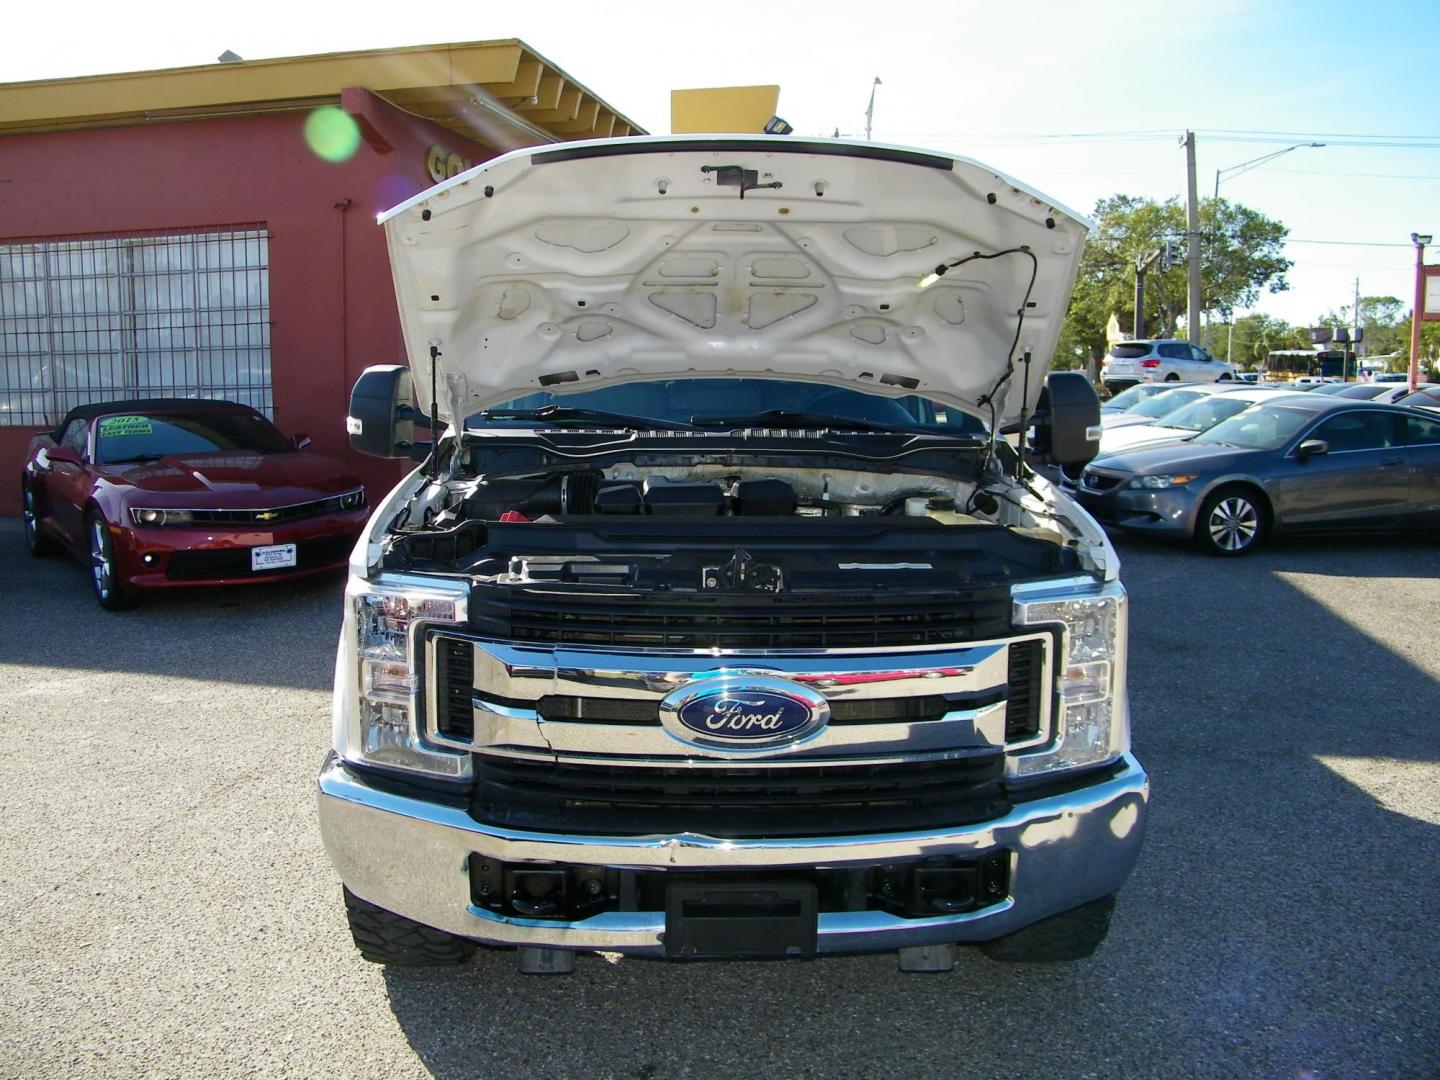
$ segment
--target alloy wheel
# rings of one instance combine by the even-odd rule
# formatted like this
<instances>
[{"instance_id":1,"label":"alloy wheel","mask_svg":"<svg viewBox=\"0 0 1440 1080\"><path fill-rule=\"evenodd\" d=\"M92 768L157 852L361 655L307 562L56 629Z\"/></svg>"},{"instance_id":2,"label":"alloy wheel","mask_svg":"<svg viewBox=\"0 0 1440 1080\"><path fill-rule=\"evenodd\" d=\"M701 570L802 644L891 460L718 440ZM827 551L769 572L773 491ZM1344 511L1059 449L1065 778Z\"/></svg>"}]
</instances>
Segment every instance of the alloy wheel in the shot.
<instances>
[{"instance_id":1,"label":"alloy wheel","mask_svg":"<svg viewBox=\"0 0 1440 1080\"><path fill-rule=\"evenodd\" d=\"M1260 528L1260 516L1254 505L1244 497L1233 495L1222 499L1212 508L1207 524L1210 536L1216 547L1229 552L1243 551L1255 541Z\"/></svg>"},{"instance_id":2,"label":"alloy wheel","mask_svg":"<svg viewBox=\"0 0 1440 1080\"><path fill-rule=\"evenodd\" d=\"M110 547L103 520L97 516L91 519L91 535L90 552L92 576L96 592L102 604L110 600L113 589L113 566L110 551Z\"/></svg>"},{"instance_id":3,"label":"alloy wheel","mask_svg":"<svg viewBox=\"0 0 1440 1080\"><path fill-rule=\"evenodd\" d=\"M23 501L22 514L24 530L27 543L33 548L35 546L37 523L34 495L32 490L27 484L23 490Z\"/></svg>"}]
</instances>

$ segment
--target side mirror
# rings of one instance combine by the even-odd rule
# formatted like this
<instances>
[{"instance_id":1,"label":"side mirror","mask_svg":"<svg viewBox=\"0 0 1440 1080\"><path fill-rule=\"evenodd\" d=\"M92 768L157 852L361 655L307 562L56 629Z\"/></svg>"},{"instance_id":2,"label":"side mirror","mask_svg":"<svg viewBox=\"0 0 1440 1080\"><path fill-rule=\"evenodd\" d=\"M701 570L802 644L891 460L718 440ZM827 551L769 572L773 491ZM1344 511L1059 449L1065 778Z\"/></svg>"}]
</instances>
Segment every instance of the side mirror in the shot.
<instances>
[{"instance_id":1,"label":"side mirror","mask_svg":"<svg viewBox=\"0 0 1440 1080\"><path fill-rule=\"evenodd\" d=\"M1060 466L1084 467L1098 454L1101 429L1099 397L1094 387L1082 372L1054 372L1048 375L1033 417L1034 433L1032 444L1035 460Z\"/></svg>"},{"instance_id":2,"label":"side mirror","mask_svg":"<svg viewBox=\"0 0 1440 1080\"><path fill-rule=\"evenodd\" d=\"M303 450L311 444L312 440L308 434L298 433L291 436L291 441L294 449L298 451Z\"/></svg>"},{"instance_id":3,"label":"side mirror","mask_svg":"<svg viewBox=\"0 0 1440 1080\"><path fill-rule=\"evenodd\" d=\"M353 386L346 426L352 448L360 453L381 458L409 458L413 447L415 421L425 419L415 406L411 370L404 365L381 365L366 368Z\"/></svg>"},{"instance_id":4,"label":"side mirror","mask_svg":"<svg viewBox=\"0 0 1440 1080\"><path fill-rule=\"evenodd\" d=\"M46 457L51 464L62 464L81 465L81 455L71 447L57 447L46 451Z\"/></svg>"},{"instance_id":5,"label":"side mirror","mask_svg":"<svg viewBox=\"0 0 1440 1080\"><path fill-rule=\"evenodd\" d=\"M1328 454L1329 448L1327 441L1320 439L1306 439L1300 443L1296 450L1297 459L1303 461L1312 456Z\"/></svg>"}]
</instances>

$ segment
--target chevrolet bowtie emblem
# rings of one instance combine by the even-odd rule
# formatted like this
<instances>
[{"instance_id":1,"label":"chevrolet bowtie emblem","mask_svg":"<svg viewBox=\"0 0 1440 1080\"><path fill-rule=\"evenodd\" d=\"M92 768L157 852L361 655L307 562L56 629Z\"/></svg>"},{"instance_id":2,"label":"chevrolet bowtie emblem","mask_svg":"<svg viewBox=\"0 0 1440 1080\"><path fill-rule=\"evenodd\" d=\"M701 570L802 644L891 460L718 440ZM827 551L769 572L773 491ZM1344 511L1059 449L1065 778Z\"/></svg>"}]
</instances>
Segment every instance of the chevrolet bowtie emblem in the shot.
<instances>
[{"instance_id":1,"label":"chevrolet bowtie emblem","mask_svg":"<svg viewBox=\"0 0 1440 1080\"><path fill-rule=\"evenodd\" d=\"M279 516L279 511L261 511L256 514L256 520L261 521L267 521L272 520Z\"/></svg>"}]
</instances>

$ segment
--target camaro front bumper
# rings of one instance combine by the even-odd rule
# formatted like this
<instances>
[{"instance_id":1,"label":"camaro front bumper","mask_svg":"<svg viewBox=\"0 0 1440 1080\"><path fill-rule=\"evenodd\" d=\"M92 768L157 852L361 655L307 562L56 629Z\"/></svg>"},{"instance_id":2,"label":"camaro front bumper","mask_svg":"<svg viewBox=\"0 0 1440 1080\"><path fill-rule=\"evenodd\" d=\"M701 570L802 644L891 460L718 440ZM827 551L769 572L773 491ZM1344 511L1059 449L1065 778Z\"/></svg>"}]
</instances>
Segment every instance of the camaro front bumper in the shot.
<instances>
[{"instance_id":1,"label":"camaro front bumper","mask_svg":"<svg viewBox=\"0 0 1440 1080\"><path fill-rule=\"evenodd\" d=\"M263 583L331 572L347 565L350 552L363 529L369 513L368 506L282 523L269 528L230 526L163 528L112 524L111 533L119 578L130 588L192 587ZM270 571L252 571L249 555L251 548L295 543L297 550L297 565Z\"/></svg>"},{"instance_id":2,"label":"camaro front bumper","mask_svg":"<svg viewBox=\"0 0 1440 1080\"><path fill-rule=\"evenodd\" d=\"M463 809L379 788L331 754L319 776L319 814L323 843L344 884L362 899L420 923L486 943L665 955L666 911L609 911L574 921L505 917L473 904L470 876L473 859L689 873L774 871L780 879L788 871L873 866L941 856L978 858L999 851L1009 858L1008 894L985 907L959 914L907 918L881 911L820 912L818 919L817 953L880 952L906 947L992 940L1116 891L1128 876L1138 855L1144 828L1149 779L1130 754L1092 783L1014 803L1004 816L987 822L941 830L809 838L724 840L699 835L601 836L533 833L480 824Z\"/></svg>"}]
</instances>

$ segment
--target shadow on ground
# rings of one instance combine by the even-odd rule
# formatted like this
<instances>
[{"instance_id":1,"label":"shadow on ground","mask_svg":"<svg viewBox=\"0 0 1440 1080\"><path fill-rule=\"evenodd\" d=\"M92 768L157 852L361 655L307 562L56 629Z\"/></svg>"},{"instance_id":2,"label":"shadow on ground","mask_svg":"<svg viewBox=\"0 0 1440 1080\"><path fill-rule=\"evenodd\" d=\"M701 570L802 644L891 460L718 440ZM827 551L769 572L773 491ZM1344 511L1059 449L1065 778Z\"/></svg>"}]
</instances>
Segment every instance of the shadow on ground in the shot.
<instances>
[{"instance_id":1,"label":"shadow on ground","mask_svg":"<svg viewBox=\"0 0 1440 1080\"><path fill-rule=\"evenodd\" d=\"M0 663L81 670L131 672L277 687L324 690L332 685L335 643L340 626L345 579L343 572L262 586L160 590L148 593L139 607L124 612L105 612L94 601L86 568L64 553L37 560L26 552L19 518L0 519L0 594L9 603L34 614L29 633L0 641Z\"/></svg>"},{"instance_id":2,"label":"shadow on ground","mask_svg":"<svg viewBox=\"0 0 1440 1080\"><path fill-rule=\"evenodd\" d=\"M1121 896L1111 939L1093 960L1069 966L1002 967L968 951L950 976L901 976L892 957L841 958L808 963L678 965L583 956L571 978L520 977L509 953L489 952L459 971L386 971L391 1009L422 1062L435 1075L724 1076L879 1074L1006 1076L1431 1076L1440 1073L1440 1017L1434 1008L1440 956L1440 798L1433 791L1418 814L1391 780L1415 768L1434 780L1440 751L1433 714L1440 666L1433 646L1407 660L1410 639L1436 627L1398 604L1410 584L1379 580L1407 576L1426 589L1426 611L1440 608L1440 555L1432 543L1382 540L1288 540L1242 561L1213 559L1173 545L1121 542L1132 599L1130 683L1138 753L1153 775L1152 814L1142 863ZM1382 632L1363 632L1346 612L1376 614L1396 613ZM1335 761L1368 762L1363 785L1348 780ZM1313 575L1335 595L1296 587L1295 574Z\"/></svg>"}]
</instances>

